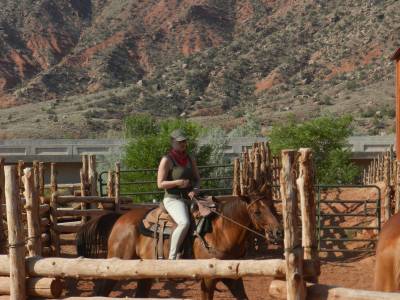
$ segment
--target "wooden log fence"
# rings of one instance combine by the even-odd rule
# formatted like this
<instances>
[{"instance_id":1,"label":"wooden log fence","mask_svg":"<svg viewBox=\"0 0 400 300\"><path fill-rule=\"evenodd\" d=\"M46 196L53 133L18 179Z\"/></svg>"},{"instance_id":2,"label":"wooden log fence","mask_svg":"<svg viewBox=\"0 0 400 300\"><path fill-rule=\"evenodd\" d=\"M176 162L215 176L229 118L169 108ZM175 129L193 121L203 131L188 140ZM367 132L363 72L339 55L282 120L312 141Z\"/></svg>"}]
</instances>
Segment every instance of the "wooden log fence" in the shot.
<instances>
[{"instance_id":1,"label":"wooden log fence","mask_svg":"<svg viewBox=\"0 0 400 300\"><path fill-rule=\"evenodd\" d=\"M266 194L269 199L272 199L274 194L273 189L274 180L273 171L274 169L273 164L273 160L268 143L254 143L252 148L242 153L242 160L236 159L234 160L233 179L232 185L233 195L243 195Z\"/></svg>"},{"instance_id":2,"label":"wooden log fence","mask_svg":"<svg viewBox=\"0 0 400 300\"><path fill-rule=\"evenodd\" d=\"M3 204L5 204L5 184L4 163L4 158L0 158L0 222L0 254L4 254L7 252L5 231L3 227L3 221L2 221L5 209L5 206L3 210Z\"/></svg>"},{"instance_id":3,"label":"wooden log fence","mask_svg":"<svg viewBox=\"0 0 400 300\"><path fill-rule=\"evenodd\" d=\"M305 273L311 276L317 273L315 269L316 264L311 261L304 263L302 253L296 250L299 264L300 274L297 269L287 268L293 261L291 252L286 256L286 260L278 259L274 260L250 261L208 260L194 261L186 260L176 261L130 260L109 259L105 260L80 258L76 259L56 258L42 258L38 256L25 258L25 253L19 253L18 258L22 260L22 264L26 267L21 267L29 278L48 278L57 277L126 279L149 278L180 278L184 277L193 278L216 278L221 277L236 278L244 276L271 276L277 278L284 278L285 274L287 280L302 280L303 268ZM60 239L58 234L72 229L69 223L57 223L57 218L66 215L80 215L90 213L90 215L104 214L105 210L97 209L86 209L80 211L68 208L68 204L75 202L87 204L97 203L114 204L114 210L123 197L118 197L118 193L113 197L79 196L61 196L55 187L50 202L51 240L56 248L54 252L58 255L60 247ZM244 173L246 184L254 191L267 185L258 178L266 178L265 172L268 168L267 164L262 164L265 160L264 156L258 152L262 146L249 155L247 169ZM286 207L293 207L288 210L285 220L285 236L295 239L285 247L294 249L299 247L300 236L295 237L300 232L296 222L297 216L296 206L294 202L295 198L288 198ZM5 276L14 274L16 269L11 263L14 257L0 256L0 274ZM14 279L19 284L13 284L20 289L10 290L10 295L16 295L16 300L25 297L21 290L26 284L24 275ZM38 197L28 196L29 190L29 169L24 183L28 184L26 190L27 198L38 199ZM9 216L10 219L20 220L21 214L17 213ZM292 173L291 178L291 187L295 189L295 179ZM10 191L19 191L15 183L11 186ZM82 224L75 224L74 231ZM297 295L298 291L293 290L293 296ZM18 199L12 203L22 203ZM21 241L13 243L20 244L25 244ZM26 288L23 292L29 294ZM268 188L272 187L268 181ZM116 174L120 173L117 167Z\"/></svg>"},{"instance_id":4,"label":"wooden log fence","mask_svg":"<svg viewBox=\"0 0 400 300\"><path fill-rule=\"evenodd\" d=\"M387 151L382 153L377 156L364 171L362 181L363 185L379 185L383 190L381 202L382 203L381 207L382 223L386 222L393 214L399 211L400 207L400 173L399 162L395 160L393 149L392 147Z\"/></svg>"},{"instance_id":5,"label":"wooden log fence","mask_svg":"<svg viewBox=\"0 0 400 300\"><path fill-rule=\"evenodd\" d=\"M29 219L41 212L50 212L50 221L51 235L42 232L40 240L21 237L22 217L20 210L24 201L20 199L16 166L5 166L5 195L9 234L9 256L0 255L0 293L10 293L10 299L25 299L27 295L45 298L59 298L61 288L59 278L69 277L86 279L114 279L165 278L236 278L244 276L269 276L274 278L270 288L271 295L284 299L387 299L388 295L396 298L398 294L361 291L317 284L319 272L319 262L316 249L315 226L315 213L312 154L310 149L300 149L300 151L288 150L282 151L280 163L280 192L282 199L285 235L285 259L254 260L184 260L172 261L100 259L75 258L71 259L55 257L45 258L38 256L25 257L25 242L33 241L49 241L56 245L55 253L59 253L61 243L60 234L78 231L83 222L58 222L58 218L69 216L94 216L107 212L107 209L89 208L78 210L71 207L71 203L81 203L85 205L100 204L109 206L111 211L144 205L124 204L124 200L131 200L119 196L118 176L114 177L115 194L109 197L87 196L63 196L54 188L49 205L39 205L39 197L33 195L38 189L31 177L32 170L28 169L24 178L26 206L33 207L31 200L38 202L35 215L30 212ZM269 156L266 145L258 144L242 155L244 159L236 177L237 191L268 192L273 193L272 188L273 176L268 178L265 173L270 167L270 174L273 174L271 165L266 162ZM298 223L298 201L301 207L302 229ZM71 297L65 299L113 299L98 297L91 298L79 297ZM47 226L46 219L40 217L40 224ZM115 175L121 172L116 168Z\"/></svg>"}]
</instances>

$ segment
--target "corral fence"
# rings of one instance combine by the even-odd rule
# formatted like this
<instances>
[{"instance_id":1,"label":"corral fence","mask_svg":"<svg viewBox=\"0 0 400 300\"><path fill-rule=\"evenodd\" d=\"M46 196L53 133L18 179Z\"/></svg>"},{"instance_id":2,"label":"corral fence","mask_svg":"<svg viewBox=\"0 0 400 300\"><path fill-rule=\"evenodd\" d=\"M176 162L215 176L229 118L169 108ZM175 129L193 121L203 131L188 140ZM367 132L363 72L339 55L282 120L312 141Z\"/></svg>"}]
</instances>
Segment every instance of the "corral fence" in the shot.
<instances>
[{"instance_id":1,"label":"corral fence","mask_svg":"<svg viewBox=\"0 0 400 300\"><path fill-rule=\"evenodd\" d=\"M120 193L121 196L129 196L134 197L136 201L145 202L156 200L161 200L164 193L157 188L157 179L156 181L157 172L157 168L142 168L144 169L122 170L120 172L120 184L121 188ZM202 182L203 187L200 191L212 195L232 194L233 165L229 164L223 164L221 165L216 165L198 166ZM108 194L107 185L109 172L101 172L99 175L99 190L100 196L105 196Z\"/></svg>"},{"instance_id":2,"label":"corral fence","mask_svg":"<svg viewBox=\"0 0 400 300\"><path fill-rule=\"evenodd\" d=\"M164 193L157 188L157 168L140 168L142 169L120 170L120 195L134 197L139 202L149 202L161 200ZM202 189L199 191L212 195L232 194L233 168L233 164L218 164L214 165L210 165L198 166L202 183ZM271 160L272 165L271 168L273 188L273 193L274 199L280 199L279 183L280 159L278 156L273 156ZM108 187L108 183L113 174L108 171L100 172L98 177L99 193L100 197L109 195Z\"/></svg>"},{"instance_id":3,"label":"corral fence","mask_svg":"<svg viewBox=\"0 0 400 300\"><path fill-rule=\"evenodd\" d=\"M316 201L317 209L316 214L317 222L318 251L328 253L327 256L334 252L375 252L376 237L381 229L381 189L376 185L316 185L315 189L317 197Z\"/></svg>"},{"instance_id":4,"label":"corral fence","mask_svg":"<svg viewBox=\"0 0 400 300\"><path fill-rule=\"evenodd\" d=\"M324 252L326 256L337 256L332 253L343 253L347 252L358 253L375 251L376 236L380 230L381 218L381 191L378 185L315 185L316 197L316 214L318 247L319 252ZM132 197L139 202L155 202L161 200L164 192L157 189L156 183L157 169L153 168L146 169L120 170L120 195ZM199 166L202 183L204 187L201 191L211 195L232 194L233 164ZM273 177L273 197L276 204L282 203L279 191L279 182L280 160L274 156L272 171ZM358 199L354 198L343 198L339 191L346 189L348 193L358 194L368 188L376 190L372 197L363 196ZM107 185L109 172L101 172L99 176L99 192L100 196L108 195ZM335 199L325 199L327 192L335 195Z\"/></svg>"},{"instance_id":5,"label":"corral fence","mask_svg":"<svg viewBox=\"0 0 400 300\"><path fill-rule=\"evenodd\" d=\"M71 258L40 258L40 239L35 238L39 232L39 197L30 195L30 190L36 191L32 181L28 181L24 193L26 198L33 201L29 205L36 214L27 214L28 222L28 239L23 233L22 206L15 166L4 166L5 180L5 197L7 217L9 255L0 255L0 277L7 286L10 299L23 300L30 296L46 298L60 298L61 288L54 289L54 284L59 278L92 279L112 279L116 280L146 278L236 278L246 276L268 276L274 278L270 286L269 293L277 299L301 300L330 299L366 300L373 299L400 299L400 294L357 290L311 283L305 281L317 282L319 274L319 261L316 249L314 187L312 175L311 150L301 148L299 152L292 150L282 150L281 186L283 222L284 226L284 245L285 259L255 260L180 260L176 261L101 259ZM70 196L58 199L59 202L74 200L80 202L85 201L87 205L94 200L94 196ZM96 197L96 201L118 204L118 190L114 199ZM25 244L28 240L28 245L30 257L26 257ZM57 191L52 194L52 203L56 203ZM57 212L57 207L51 206L53 212ZM86 299L71 297L67 300ZM298 176L292 171L298 168ZM301 230L299 226L299 214L301 218ZM243 179L253 180L254 177L247 177ZM295 164L298 156L299 164ZM98 300L103 298L90 298Z\"/></svg>"}]
</instances>

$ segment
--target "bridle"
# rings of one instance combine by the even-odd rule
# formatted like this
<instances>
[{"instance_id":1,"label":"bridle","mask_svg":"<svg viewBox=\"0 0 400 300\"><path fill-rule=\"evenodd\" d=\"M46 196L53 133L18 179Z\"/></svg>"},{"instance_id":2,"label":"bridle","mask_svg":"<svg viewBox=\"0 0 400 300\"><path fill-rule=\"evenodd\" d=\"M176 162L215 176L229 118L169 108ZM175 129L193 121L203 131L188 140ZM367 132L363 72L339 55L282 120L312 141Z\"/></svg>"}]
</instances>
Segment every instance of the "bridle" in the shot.
<instances>
[{"instance_id":1,"label":"bridle","mask_svg":"<svg viewBox=\"0 0 400 300\"><path fill-rule=\"evenodd\" d=\"M263 235L256 231L230 218L217 211L216 208L211 208L211 211L222 218L231 222L256 235L263 238L263 239L267 240L267 238ZM262 198L258 198L260 199L255 200L248 204L246 204L246 208L248 212L249 210L249 208L254 204L257 202L262 200Z\"/></svg>"}]
</instances>

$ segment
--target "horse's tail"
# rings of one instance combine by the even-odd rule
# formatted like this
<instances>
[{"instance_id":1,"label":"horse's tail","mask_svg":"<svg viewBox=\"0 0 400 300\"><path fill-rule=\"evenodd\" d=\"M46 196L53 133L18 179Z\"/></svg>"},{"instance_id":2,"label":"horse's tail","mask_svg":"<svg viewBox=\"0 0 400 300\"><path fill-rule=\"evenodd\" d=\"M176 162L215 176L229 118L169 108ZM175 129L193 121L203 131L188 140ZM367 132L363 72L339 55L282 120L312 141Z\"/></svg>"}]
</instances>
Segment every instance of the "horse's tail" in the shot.
<instances>
[{"instance_id":1,"label":"horse's tail","mask_svg":"<svg viewBox=\"0 0 400 300\"><path fill-rule=\"evenodd\" d=\"M99 258L107 256L107 248L108 238L110 234L111 230L121 214L117 213L107 213L109 214L102 215L89 221L82 226L78 232L76 237L76 241L77 251L78 255L89 258Z\"/></svg>"}]
</instances>

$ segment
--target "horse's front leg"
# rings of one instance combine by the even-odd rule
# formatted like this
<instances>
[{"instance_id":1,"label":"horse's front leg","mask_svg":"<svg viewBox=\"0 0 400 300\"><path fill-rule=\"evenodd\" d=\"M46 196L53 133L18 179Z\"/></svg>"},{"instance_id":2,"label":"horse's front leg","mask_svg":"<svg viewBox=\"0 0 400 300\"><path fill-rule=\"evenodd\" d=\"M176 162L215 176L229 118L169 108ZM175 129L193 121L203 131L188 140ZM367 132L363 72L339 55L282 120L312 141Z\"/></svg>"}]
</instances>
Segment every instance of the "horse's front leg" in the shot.
<instances>
[{"instance_id":1,"label":"horse's front leg","mask_svg":"<svg viewBox=\"0 0 400 300\"><path fill-rule=\"evenodd\" d=\"M202 279L201 282L201 292L202 300L212 300L213 298L216 282L216 280L212 279Z\"/></svg>"},{"instance_id":2,"label":"horse's front leg","mask_svg":"<svg viewBox=\"0 0 400 300\"><path fill-rule=\"evenodd\" d=\"M237 299L243 300L248 299L248 298L245 291L243 282L242 278L237 279L233 279L225 278L220 280L228 287L228 288L234 297Z\"/></svg>"}]
</instances>

